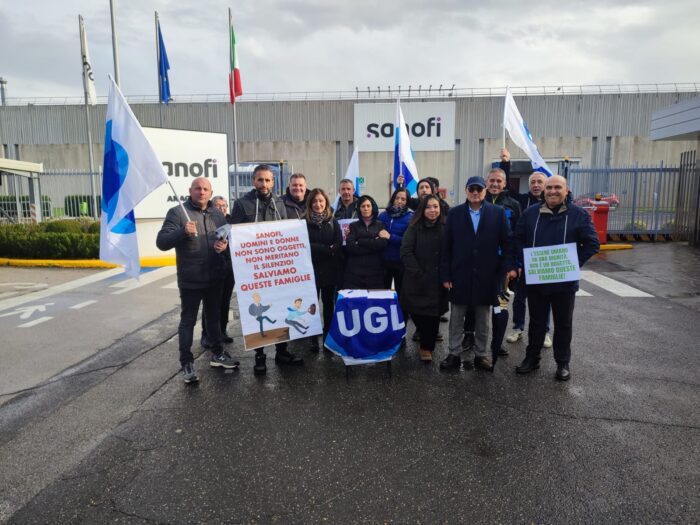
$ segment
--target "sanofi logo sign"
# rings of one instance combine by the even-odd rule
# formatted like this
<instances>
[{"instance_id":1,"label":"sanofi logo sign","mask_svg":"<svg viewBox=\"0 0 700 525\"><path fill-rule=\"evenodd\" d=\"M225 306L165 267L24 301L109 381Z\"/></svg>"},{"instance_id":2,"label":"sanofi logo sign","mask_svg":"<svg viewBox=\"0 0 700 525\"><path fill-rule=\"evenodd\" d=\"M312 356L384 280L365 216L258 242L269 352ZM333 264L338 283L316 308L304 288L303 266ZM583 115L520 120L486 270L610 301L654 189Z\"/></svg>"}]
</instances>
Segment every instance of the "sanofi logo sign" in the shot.
<instances>
[{"instance_id":1,"label":"sanofi logo sign","mask_svg":"<svg viewBox=\"0 0 700 525\"><path fill-rule=\"evenodd\" d=\"M411 103L407 102L401 104L414 151L454 151L455 135L455 102L445 102ZM394 151L394 125L396 109L395 103L388 103L368 104L354 104L354 144L361 151Z\"/></svg>"}]
</instances>

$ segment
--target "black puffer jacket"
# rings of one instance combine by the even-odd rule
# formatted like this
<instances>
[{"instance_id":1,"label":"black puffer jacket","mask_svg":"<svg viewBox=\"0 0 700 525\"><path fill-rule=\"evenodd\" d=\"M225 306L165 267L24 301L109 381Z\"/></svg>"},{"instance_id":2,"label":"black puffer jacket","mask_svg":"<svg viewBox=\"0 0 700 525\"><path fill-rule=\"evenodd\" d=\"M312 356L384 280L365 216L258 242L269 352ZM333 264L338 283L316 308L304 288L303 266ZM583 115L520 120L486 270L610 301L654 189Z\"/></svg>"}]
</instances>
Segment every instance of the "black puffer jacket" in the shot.
<instances>
[{"instance_id":1,"label":"black puffer jacket","mask_svg":"<svg viewBox=\"0 0 700 525\"><path fill-rule=\"evenodd\" d=\"M185 226L187 219L180 205L171 208L168 212L162 227L157 236L156 244L159 249L165 251L175 247L178 287L182 289L195 289L208 288L214 281L223 280L227 268L224 253L216 253L213 247L217 240L215 232L216 228L226 223L224 215L216 208L209 206L206 210L202 210L192 204L189 197L184 205L191 220L196 222L198 235L196 237L185 234Z\"/></svg>"},{"instance_id":2,"label":"black puffer jacket","mask_svg":"<svg viewBox=\"0 0 700 525\"><path fill-rule=\"evenodd\" d=\"M438 221L432 224L424 220L420 220L415 224L409 226L403 237L400 253L402 262L404 266L404 275L400 299L402 308L413 314L438 317L448 310L448 293L440 281L439 274L442 238L444 226Z\"/></svg>"},{"instance_id":3,"label":"black puffer jacket","mask_svg":"<svg viewBox=\"0 0 700 525\"><path fill-rule=\"evenodd\" d=\"M286 206L280 197L272 194L266 199L260 198L257 190L254 189L235 201L231 213L231 223L233 224L270 221L287 219Z\"/></svg>"},{"instance_id":4,"label":"black puffer jacket","mask_svg":"<svg viewBox=\"0 0 700 525\"><path fill-rule=\"evenodd\" d=\"M499 195L493 195L487 192L486 195L485 201L491 204L504 208L510 229L511 234L514 232L517 222L521 214L521 210L519 202L510 195L508 190L503 190Z\"/></svg>"},{"instance_id":5,"label":"black puffer jacket","mask_svg":"<svg viewBox=\"0 0 700 525\"><path fill-rule=\"evenodd\" d=\"M330 220L317 225L307 221L307 223L316 287L338 286L342 285L342 260L343 256L342 235L340 224L332 217Z\"/></svg>"},{"instance_id":6,"label":"black puffer jacket","mask_svg":"<svg viewBox=\"0 0 700 525\"><path fill-rule=\"evenodd\" d=\"M362 219L350 224L346 245L347 258L345 266L344 280L343 287L350 289L382 289L384 276L383 254L389 240L378 237L380 230L386 230L384 223L376 218L367 226Z\"/></svg>"}]
</instances>

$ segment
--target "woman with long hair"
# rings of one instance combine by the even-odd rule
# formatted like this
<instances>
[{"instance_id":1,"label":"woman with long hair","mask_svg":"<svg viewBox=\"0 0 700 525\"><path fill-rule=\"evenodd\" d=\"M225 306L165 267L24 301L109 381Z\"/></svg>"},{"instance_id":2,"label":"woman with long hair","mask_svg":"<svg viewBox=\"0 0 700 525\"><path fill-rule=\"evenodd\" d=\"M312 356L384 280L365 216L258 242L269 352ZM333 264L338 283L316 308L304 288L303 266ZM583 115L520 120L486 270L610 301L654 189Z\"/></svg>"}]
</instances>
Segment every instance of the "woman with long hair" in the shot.
<instances>
[{"instance_id":1,"label":"woman with long hair","mask_svg":"<svg viewBox=\"0 0 700 525\"><path fill-rule=\"evenodd\" d=\"M448 294L440 282L439 273L441 246L445 217L441 212L441 203L436 195L427 195L422 198L404 236L400 250L401 260L404 266L404 280L400 300L402 308L409 313L420 335L420 360L426 362L431 361L439 328L440 318L448 309Z\"/></svg>"},{"instance_id":2,"label":"woman with long hair","mask_svg":"<svg viewBox=\"0 0 700 525\"><path fill-rule=\"evenodd\" d=\"M403 236L413 215L413 211L408 208L407 204L410 197L408 190L400 188L394 191L387 206L385 211L380 214L378 218L384 223L390 236L388 240L388 244L384 252L384 265L385 269L384 280L384 288L390 289L393 281L397 294L400 298L403 273L403 267L400 257L400 249Z\"/></svg>"},{"instance_id":3,"label":"woman with long hair","mask_svg":"<svg viewBox=\"0 0 700 525\"><path fill-rule=\"evenodd\" d=\"M378 219L378 206L372 197L365 195L359 198L357 205L359 220L350 225L346 243L347 260L345 266L344 280L343 287L349 289L382 289L384 285L384 273L383 254L390 236L383 222Z\"/></svg>"},{"instance_id":4,"label":"woman with long hair","mask_svg":"<svg viewBox=\"0 0 700 525\"><path fill-rule=\"evenodd\" d=\"M341 229L338 223L334 218L328 195L321 189L315 188L308 194L307 207L302 217L307 223L317 294L320 298L323 306L323 333L324 339L330 327L334 310L336 292L341 283L341 274L343 250ZM311 350L319 351L318 338L314 335L311 339Z\"/></svg>"}]
</instances>

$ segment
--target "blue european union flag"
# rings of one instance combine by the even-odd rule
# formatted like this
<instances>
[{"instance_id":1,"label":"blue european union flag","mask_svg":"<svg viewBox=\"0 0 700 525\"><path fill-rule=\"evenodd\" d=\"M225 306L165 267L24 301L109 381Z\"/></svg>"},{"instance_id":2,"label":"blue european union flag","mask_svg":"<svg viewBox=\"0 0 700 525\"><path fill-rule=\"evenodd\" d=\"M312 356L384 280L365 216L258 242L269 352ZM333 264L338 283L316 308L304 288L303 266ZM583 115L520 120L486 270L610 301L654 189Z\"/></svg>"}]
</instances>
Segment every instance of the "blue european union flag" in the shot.
<instances>
[{"instance_id":1,"label":"blue european union flag","mask_svg":"<svg viewBox=\"0 0 700 525\"><path fill-rule=\"evenodd\" d=\"M157 26L158 34L159 61L158 63L159 89L160 101L166 104L168 104L171 99L171 94L168 73L170 68L166 50L165 47L160 23L159 21Z\"/></svg>"}]
</instances>

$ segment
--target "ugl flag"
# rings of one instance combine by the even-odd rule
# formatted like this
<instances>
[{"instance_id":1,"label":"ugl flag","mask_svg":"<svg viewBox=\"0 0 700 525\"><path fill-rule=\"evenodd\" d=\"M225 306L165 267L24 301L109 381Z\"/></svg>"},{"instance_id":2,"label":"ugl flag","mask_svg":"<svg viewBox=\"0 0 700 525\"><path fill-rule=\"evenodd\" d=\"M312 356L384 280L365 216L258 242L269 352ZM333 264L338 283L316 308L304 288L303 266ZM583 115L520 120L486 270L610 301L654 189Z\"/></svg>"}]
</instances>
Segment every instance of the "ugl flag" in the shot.
<instances>
[{"instance_id":1,"label":"ugl flag","mask_svg":"<svg viewBox=\"0 0 700 525\"><path fill-rule=\"evenodd\" d=\"M231 105L235 103L235 97L243 95L238 60L236 50L236 41L232 21L231 11L229 8L229 22L230 44L230 70L229 79L230 101Z\"/></svg>"},{"instance_id":2,"label":"ugl flag","mask_svg":"<svg viewBox=\"0 0 700 525\"><path fill-rule=\"evenodd\" d=\"M357 148L354 148L353 153L346 172L345 178L354 181L355 191L355 195L358 196L360 195L360 180L359 161L358 152Z\"/></svg>"},{"instance_id":3,"label":"ugl flag","mask_svg":"<svg viewBox=\"0 0 700 525\"><path fill-rule=\"evenodd\" d=\"M536 145L517 107L513 98L509 87L507 87L505 101L503 124L504 128L508 131L509 135L515 144L527 155L531 162L534 170L544 173L548 177L554 175L540 154Z\"/></svg>"},{"instance_id":4,"label":"ugl flag","mask_svg":"<svg viewBox=\"0 0 700 525\"><path fill-rule=\"evenodd\" d=\"M79 27L81 50L84 89L87 96L88 103L91 105L96 105L96 92L93 73L88 48L86 32L83 17L79 14Z\"/></svg>"},{"instance_id":5,"label":"ugl flag","mask_svg":"<svg viewBox=\"0 0 700 525\"><path fill-rule=\"evenodd\" d=\"M171 99L171 94L168 73L170 68L167 53L165 47L159 20L158 19L157 24L158 56L158 66L159 88L159 93L160 101L166 104L168 104Z\"/></svg>"},{"instance_id":6,"label":"ugl flag","mask_svg":"<svg viewBox=\"0 0 700 525\"><path fill-rule=\"evenodd\" d=\"M106 120L101 207L100 236L100 259L108 262L123 265L128 276L137 277L140 271L140 267L134 214L133 210L149 193L168 181L164 169L153 148L146 138L140 125L111 76Z\"/></svg>"},{"instance_id":7,"label":"ugl flag","mask_svg":"<svg viewBox=\"0 0 700 525\"><path fill-rule=\"evenodd\" d=\"M411 196L416 196L418 180L418 174L406 124L401 108L399 100L397 99L395 128L394 132L395 136L394 163L394 187L398 186L397 178L403 174L405 181L405 187L409 192Z\"/></svg>"}]
</instances>

